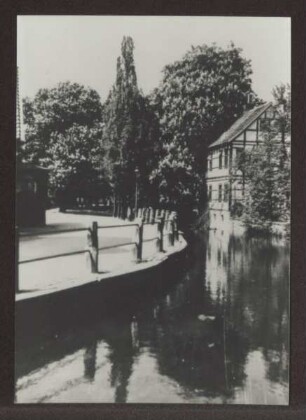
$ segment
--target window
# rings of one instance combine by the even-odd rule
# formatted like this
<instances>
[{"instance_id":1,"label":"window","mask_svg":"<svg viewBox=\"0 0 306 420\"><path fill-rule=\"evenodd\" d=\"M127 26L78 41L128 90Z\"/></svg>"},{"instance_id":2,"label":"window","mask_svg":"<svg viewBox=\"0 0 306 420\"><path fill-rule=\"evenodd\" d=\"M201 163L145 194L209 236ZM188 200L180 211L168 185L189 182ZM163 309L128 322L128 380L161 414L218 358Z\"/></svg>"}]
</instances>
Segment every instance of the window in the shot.
<instances>
[{"instance_id":1,"label":"window","mask_svg":"<svg viewBox=\"0 0 306 420\"><path fill-rule=\"evenodd\" d=\"M225 149L224 162L224 167L227 168L228 166L228 149Z\"/></svg>"},{"instance_id":2,"label":"window","mask_svg":"<svg viewBox=\"0 0 306 420\"><path fill-rule=\"evenodd\" d=\"M236 161L239 162L241 156L242 150L242 148L236 148Z\"/></svg>"},{"instance_id":3,"label":"window","mask_svg":"<svg viewBox=\"0 0 306 420\"><path fill-rule=\"evenodd\" d=\"M209 189L208 196L209 201L213 200L212 199L212 185L209 185Z\"/></svg>"},{"instance_id":4,"label":"window","mask_svg":"<svg viewBox=\"0 0 306 420\"><path fill-rule=\"evenodd\" d=\"M219 169L222 169L222 160L223 156L222 155L222 150L219 155Z\"/></svg>"},{"instance_id":5,"label":"window","mask_svg":"<svg viewBox=\"0 0 306 420\"><path fill-rule=\"evenodd\" d=\"M229 186L230 185L226 184L224 186L224 201L227 202L229 198Z\"/></svg>"},{"instance_id":6,"label":"window","mask_svg":"<svg viewBox=\"0 0 306 420\"><path fill-rule=\"evenodd\" d=\"M221 202L222 200L222 184L219 184L218 189L218 201Z\"/></svg>"},{"instance_id":7,"label":"window","mask_svg":"<svg viewBox=\"0 0 306 420\"><path fill-rule=\"evenodd\" d=\"M271 121L269 119L265 118L260 118L262 119L258 120L258 131L260 132L265 131L269 129L271 125Z\"/></svg>"},{"instance_id":8,"label":"window","mask_svg":"<svg viewBox=\"0 0 306 420\"><path fill-rule=\"evenodd\" d=\"M208 171L211 171L212 169L212 155L209 155L208 158Z\"/></svg>"}]
</instances>

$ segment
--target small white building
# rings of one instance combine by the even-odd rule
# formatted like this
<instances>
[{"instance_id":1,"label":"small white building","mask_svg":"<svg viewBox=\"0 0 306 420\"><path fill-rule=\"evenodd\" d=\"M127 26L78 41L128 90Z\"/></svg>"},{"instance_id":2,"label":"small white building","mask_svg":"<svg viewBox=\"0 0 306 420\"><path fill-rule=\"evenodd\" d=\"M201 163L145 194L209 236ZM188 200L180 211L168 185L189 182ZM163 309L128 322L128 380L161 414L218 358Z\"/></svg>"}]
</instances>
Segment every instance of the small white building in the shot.
<instances>
[{"instance_id":1,"label":"small white building","mask_svg":"<svg viewBox=\"0 0 306 420\"><path fill-rule=\"evenodd\" d=\"M213 227L225 221L229 221L231 212L235 206L239 212L239 204L242 200L244 195L244 185L242 175L235 177L235 182L230 175L232 166L239 155L244 149L252 149L260 141L262 132L261 125L263 121L276 119L277 115L272 103L269 102L245 111L241 117L225 132L214 142L209 147L207 169L207 177L206 175L209 206L210 220Z\"/></svg>"}]
</instances>

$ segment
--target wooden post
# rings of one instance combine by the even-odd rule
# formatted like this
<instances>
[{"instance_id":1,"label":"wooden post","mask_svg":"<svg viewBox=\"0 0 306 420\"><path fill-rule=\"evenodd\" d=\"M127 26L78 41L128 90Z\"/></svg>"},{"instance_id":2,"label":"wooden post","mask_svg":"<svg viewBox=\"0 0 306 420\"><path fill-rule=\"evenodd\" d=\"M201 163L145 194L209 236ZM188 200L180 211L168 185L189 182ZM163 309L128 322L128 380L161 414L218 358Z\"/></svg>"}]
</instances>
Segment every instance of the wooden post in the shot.
<instances>
[{"instance_id":1,"label":"wooden post","mask_svg":"<svg viewBox=\"0 0 306 420\"><path fill-rule=\"evenodd\" d=\"M151 219L150 221L151 217L151 209L152 211L151 207L149 207L147 212L146 223L150 223Z\"/></svg>"},{"instance_id":2,"label":"wooden post","mask_svg":"<svg viewBox=\"0 0 306 420\"><path fill-rule=\"evenodd\" d=\"M151 224L154 225L155 221L156 213L155 209L152 209L151 220Z\"/></svg>"},{"instance_id":3,"label":"wooden post","mask_svg":"<svg viewBox=\"0 0 306 420\"><path fill-rule=\"evenodd\" d=\"M120 201L119 197L117 197L116 212L116 217L119 218L120 216Z\"/></svg>"},{"instance_id":4,"label":"wooden post","mask_svg":"<svg viewBox=\"0 0 306 420\"><path fill-rule=\"evenodd\" d=\"M17 293L20 291L19 286L19 230L17 226L15 228L15 293Z\"/></svg>"},{"instance_id":5,"label":"wooden post","mask_svg":"<svg viewBox=\"0 0 306 420\"><path fill-rule=\"evenodd\" d=\"M95 220L92 224L93 240L94 257L96 273L98 273L99 269L99 250L98 231L98 224Z\"/></svg>"},{"instance_id":6,"label":"wooden post","mask_svg":"<svg viewBox=\"0 0 306 420\"><path fill-rule=\"evenodd\" d=\"M159 224L160 239L159 244L159 250L160 252L164 252L164 245L163 247L164 240L163 242L164 227L165 219L163 215L160 219Z\"/></svg>"},{"instance_id":7,"label":"wooden post","mask_svg":"<svg viewBox=\"0 0 306 420\"><path fill-rule=\"evenodd\" d=\"M137 253L137 259L139 262L142 261L142 257L143 241L143 227L144 219L142 218L139 224L138 229L138 236Z\"/></svg>"},{"instance_id":8,"label":"wooden post","mask_svg":"<svg viewBox=\"0 0 306 420\"><path fill-rule=\"evenodd\" d=\"M168 210L165 210L164 213L165 223L164 228L165 226L165 230L168 234L169 230L169 215Z\"/></svg>"},{"instance_id":9,"label":"wooden post","mask_svg":"<svg viewBox=\"0 0 306 420\"><path fill-rule=\"evenodd\" d=\"M116 194L113 199L113 209L112 213L113 217L116 217L117 215L117 207Z\"/></svg>"},{"instance_id":10,"label":"wooden post","mask_svg":"<svg viewBox=\"0 0 306 420\"><path fill-rule=\"evenodd\" d=\"M97 222L93 221L92 226L89 230L88 235L88 247L90 254L91 268L91 272L94 273L98 273L99 269L98 260L99 254L98 233L98 226Z\"/></svg>"},{"instance_id":11,"label":"wooden post","mask_svg":"<svg viewBox=\"0 0 306 420\"><path fill-rule=\"evenodd\" d=\"M120 197L119 201L119 205L118 208L119 206L118 213L118 218L122 219L123 214L122 211L122 200Z\"/></svg>"},{"instance_id":12,"label":"wooden post","mask_svg":"<svg viewBox=\"0 0 306 420\"><path fill-rule=\"evenodd\" d=\"M175 238L178 242L179 239L179 234L177 220L177 216L175 213L174 218L174 224Z\"/></svg>"},{"instance_id":13,"label":"wooden post","mask_svg":"<svg viewBox=\"0 0 306 420\"><path fill-rule=\"evenodd\" d=\"M175 236L175 226L173 218L172 217L170 222L171 224L171 237L170 235L171 241L171 246L174 246Z\"/></svg>"}]
</instances>

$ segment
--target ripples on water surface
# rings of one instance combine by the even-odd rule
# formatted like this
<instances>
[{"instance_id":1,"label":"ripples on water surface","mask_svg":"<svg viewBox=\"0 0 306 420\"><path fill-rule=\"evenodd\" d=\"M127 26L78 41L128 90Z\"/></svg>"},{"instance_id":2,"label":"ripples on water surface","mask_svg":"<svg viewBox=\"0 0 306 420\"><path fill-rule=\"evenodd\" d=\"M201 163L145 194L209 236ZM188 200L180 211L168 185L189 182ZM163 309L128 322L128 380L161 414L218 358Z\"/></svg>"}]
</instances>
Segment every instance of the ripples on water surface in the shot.
<instances>
[{"instance_id":1,"label":"ripples on water surface","mask_svg":"<svg viewBox=\"0 0 306 420\"><path fill-rule=\"evenodd\" d=\"M155 278L150 279L150 291L146 293L138 288L126 293L112 304L112 311L88 320L87 324L59 330L51 337L39 335L28 345L17 340L16 366L16 401L21 403L46 402L77 402L197 403L288 404L289 331L289 248L283 243L276 243L266 239L240 237L211 232L209 237L195 239L181 263L171 268L172 273L178 272L162 279L163 286L154 288ZM80 304L80 311L87 312Z\"/></svg>"}]
</instances>

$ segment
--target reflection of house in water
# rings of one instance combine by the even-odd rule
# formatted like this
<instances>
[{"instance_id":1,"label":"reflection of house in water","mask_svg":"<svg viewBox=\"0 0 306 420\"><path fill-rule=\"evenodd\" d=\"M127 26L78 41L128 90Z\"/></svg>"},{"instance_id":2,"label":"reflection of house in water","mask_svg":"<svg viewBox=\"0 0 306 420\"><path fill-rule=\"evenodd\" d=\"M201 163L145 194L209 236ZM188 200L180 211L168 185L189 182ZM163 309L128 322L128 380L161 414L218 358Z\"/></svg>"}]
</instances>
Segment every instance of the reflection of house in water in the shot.
<instances>
[{"instance_id":1,"label":"reflection of house in water","mask_svg":"<svg viewBox=\"0 0 306 420\"><path fill-rule=\"evenodd\" d=\"M225 291L225 319L231 331L227 333L233 335L237 334L244 338L249 349L257 350L261 352L263 360L267 362L265 376L274 383L288 380L288 357L289 353L288 316L289 258L287 247L274 246L270 239L258 238L238 237L230 235L222 241L220 239L221 233L217 232L211 232L207 257L208 284L212 295L216 300L218 295L218 288L223 287ZM226 264L222 265L226 254L227 256ZM229 335L229 343L232 339Z\"/></svg>"},{"instance_id":2,"label":"reflection of house in water","mask_svg":"<svg viewBox=\"0 0 306 420\"><path fill-rule=\"evenodd\" d=\"M209 232L209 239L207 247L206 264L206 286L210 294L213 299L219 298L220 299L224 299L228 285L227 277L229 252L229 235L228 231L215 230Z\"/></svg>"},{"instance_id":3,"label":"reflection of house in water","mask_svg":"<svg viewBox=\"0 0 306 420\"><path fill-rule=\"evenodd\" d=\"M17 168L16 203L16 213L17 225L21 227L34 226L40 226L45 224L45 213L47 205L47 194L48 170L28 163L20 163Z\"/></svg>"}]
</instances>

